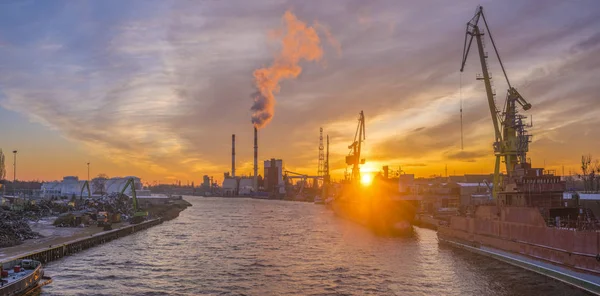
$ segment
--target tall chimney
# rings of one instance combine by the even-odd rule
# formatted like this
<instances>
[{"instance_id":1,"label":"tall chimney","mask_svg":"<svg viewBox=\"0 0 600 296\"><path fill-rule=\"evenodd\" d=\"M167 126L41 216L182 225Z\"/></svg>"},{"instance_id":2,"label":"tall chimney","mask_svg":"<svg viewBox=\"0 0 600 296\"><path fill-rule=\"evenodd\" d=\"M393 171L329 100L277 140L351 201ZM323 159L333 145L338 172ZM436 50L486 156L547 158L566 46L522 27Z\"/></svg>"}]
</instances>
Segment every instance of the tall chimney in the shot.
<instances>
[{"instance_id":1,"label":"tall chimney","mask_svg":"<svg viewBox=\"0 0 600 296\"><path fill-rule=\"evenodd\" d=\"M258 190L258 180L257 175L258 177L258 162L257 158L258 154L257 133L257 129L258 128L254 127L254 178L253 182L254 190L256 193Z\"/></svg>"},{"instance_id":2,"label":"tall chimney","mask_svg":"<svg viewBox=\"0 0 600 296\"><path fill-rule=\"evenodd\" d=\"M235 177L235 134L232 134L232 163L231 174L234 179Z\"/></svg>"}]
</instances>

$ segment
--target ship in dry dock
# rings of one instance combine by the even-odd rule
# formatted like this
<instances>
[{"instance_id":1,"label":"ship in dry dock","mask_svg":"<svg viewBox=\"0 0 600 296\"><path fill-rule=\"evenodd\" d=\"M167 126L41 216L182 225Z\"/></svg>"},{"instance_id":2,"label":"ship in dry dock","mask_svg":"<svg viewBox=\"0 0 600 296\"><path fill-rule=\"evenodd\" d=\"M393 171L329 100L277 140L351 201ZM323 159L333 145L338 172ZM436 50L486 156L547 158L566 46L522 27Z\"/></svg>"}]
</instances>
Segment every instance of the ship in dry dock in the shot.
<instances>
[{"instance_id":1,"label":"ship in dry dock","mask_svg":"<svg viewBox=\"0 0 600 296\"><path fill-rule=\"evenodd\" d=\"M365 123L364 114L361 110L354 140L349 147L350 153L346 158L346 163L352 166L351 178L340 184L339 189L330 205L334 212L341 217L351 220L370 228L377 233L387 235L402 235L411 233L418 202L412 195L401 194L398 189L398 178L388 178L387 167L384 168L384 173L376 176L361 176L359 164L364 164L365 160L361 158L362 144L365 138Z\"/></svg>"},{"instance_id":2,"label":"ship in dry dock","mask_svg":"<svg viewBox=\"0 0 600 296\"><path fill-rule=\"evenodd\" d=\"M461 71L463 70L472 40L476 39L483 76L477 78L484 81L495 131L494 153L496 157L494 179L491 185L492 199L488 205L473 206L461 215L450 218L449 224L438 227L438 237L440 242L463 248L544 274L594 293L600 293L600 234L597 227L598 223L592 211L577 199L571 199L564 193L566 189L565 181L543 168L533 168L526 155L531 136L526 131L527 125L523 123L524 116L518 114L517 105L526 111L532 107L510 83L505 73L508 89L504 111L496 109L494 94L491 87L491 77L488 70L487 55L483 50L483 23L504 72L504 68L483 13L483 9L479 7L477 14L468 22ZM501 179L500 168L502 161L505 165L506 175Z\"/></svg>"}]
</instances>

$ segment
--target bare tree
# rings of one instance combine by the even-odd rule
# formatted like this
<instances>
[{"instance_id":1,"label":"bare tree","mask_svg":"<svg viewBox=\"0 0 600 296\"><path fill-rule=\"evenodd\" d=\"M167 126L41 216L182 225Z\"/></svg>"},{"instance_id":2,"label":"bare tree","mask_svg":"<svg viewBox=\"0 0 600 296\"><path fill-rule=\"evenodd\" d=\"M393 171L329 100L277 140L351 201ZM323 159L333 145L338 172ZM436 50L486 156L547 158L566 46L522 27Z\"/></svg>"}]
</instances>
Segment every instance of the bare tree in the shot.
<instances>
[{"instance_id":1,"label":"bare tree","mask_svg":"<svg viewBox=\"0 0 600 296\"><path fill-rule=\"evenodd\" d=\"M108 179L108 175L102 173L92 180L92 190L93 194L98 194L102 195L106 192L104 192L106 182Z\"/></svg>"},{"instance_id":2,"label":"bare tree","mask_svg":"<svg viewBox=\"0 0 600 296\"><path fill-rule=\"evenodd\" d=\"M596 159L597 160L592 159L591 155L583 155L581 159L581 174L578 174L578 177L582 180L584 187L584 191L595 191L600 190L600 161Z\"/></svg>"},{"instance_id":3,"label":"bare tree","mask_svg":"<svg viewBox=\"0 0 600 296\"><path fill-rule=\"evenodd\" d=\"M0 149L0 183L2 183L3 194L5 189L4 179L6 175L5 161L5 157L3 153L2 149Z\"/></svg>"},{"instance_id":4,"label":"bare tree","mask_svg":"<svg viewBox=\"0 0 600 296\"><path fill-rule=\"evenodd\" d=\"M587 191L589 186L587 180L588 179L589 167L591 163L591 155L582 155L581 160L581 174L578 174L578 177L582 180L584 189L584 191Z\"/></svg>"},{"instance_id":5,"label":"bare tree","mask_svg":"<svg viewBox=\"0 0 600 296\"><path fill-rule=\"evenodd\" d=\"M6 175L5 161L5 157L3 153L2 149L0 149L0 180L4 180L4 179Z\"/></svg>"},{"instance_id":6,"label":"bare tree","mask_svg":"<svg viewBox=\"0 0 600 296\"><path fill-rule=\"evenodd\" d=\"M597 158L593 163L593 165L591 169L593 170L593 178L592 180L593 186L592 190L597 191L599 191L600 189L600 162Z\"/></svg>"}]
</instances>

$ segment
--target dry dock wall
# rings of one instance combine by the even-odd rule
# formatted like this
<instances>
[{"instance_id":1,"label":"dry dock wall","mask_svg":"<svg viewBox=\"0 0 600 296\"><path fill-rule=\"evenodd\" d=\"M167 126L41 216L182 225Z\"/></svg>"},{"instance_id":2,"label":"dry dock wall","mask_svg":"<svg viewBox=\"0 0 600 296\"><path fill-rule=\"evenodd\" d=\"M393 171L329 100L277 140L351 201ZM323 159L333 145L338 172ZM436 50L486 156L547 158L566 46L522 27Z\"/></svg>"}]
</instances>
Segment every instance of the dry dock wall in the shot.
<instances>
[{"instance_id":1,"label":"dry dock wall","mask_svg":"<svg viewBox=\"0 0 600 296\"><path fill-rule=\"evenodd\" d=\"M592 231L574 231L570 230L527 225L502 221L484 220L479 220L475 223L474 218L452 217L450 227L439 227L438 233L447 237L452 237L470 244L488 246L524 255L556 264L567 266L574 269L586 272L590 272L600 275L600 232Z\"/></svg>"},{"instance_id":2,"label":"dry dock wall","mask_svg":"<svg viewBox=\"0 0 600 296\"><path fill-rule=\"evenodd\" d=\"M486 256L532 271L569 284L594 294L600 295L600 282L593 276L574 272L567 269L546 264L542 261L531 260L524 256L517 255L513 253L505 252L481 246L477 246L471 245L467 242L460 242L455 238L447 238L440 234L439 238L440 242L448 243L453 246L471 251L478 254Z\"/></svg>"},{"instance_id":3,"label":"dry dock wall","mask_svg":"<svg viewBox=\"0 0 600 296\"><path fill-rule=\"evenodd\" d=\"M9 258L3 260L2 264L17 259L33 259L45 263L59 259L65 256L73 254L81 251L113 240L122 237L141 231L162 223L163 219L159 218L157 219L150 220L137 224L133 224L116 229L95 234L89 237L81 238L62 244L41 249Z\"/></svg>"}]
</instances>

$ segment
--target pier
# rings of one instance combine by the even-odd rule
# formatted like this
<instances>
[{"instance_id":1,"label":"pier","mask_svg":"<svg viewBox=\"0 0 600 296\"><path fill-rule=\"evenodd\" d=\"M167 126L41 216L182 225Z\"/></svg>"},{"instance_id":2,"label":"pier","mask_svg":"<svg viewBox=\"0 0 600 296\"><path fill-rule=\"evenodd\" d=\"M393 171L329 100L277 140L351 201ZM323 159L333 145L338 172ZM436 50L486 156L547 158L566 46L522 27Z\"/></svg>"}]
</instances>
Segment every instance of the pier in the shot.
<instances>
[{"instance_id":1,"label":"pier","mask_svg":"<svg viewBox=\"0 0 600 296\"><path fill-rule=\"evenodd\" d=\"M37 260L43 263L47 263L98 245L144 230L164 222L163 218L157 218L137 224L133 224L121 227L117 229L106 231L91 235L87 237L75 239L59 245L53 245L26 253L4 259L0 264L4 264L13 260L22 259L30 259Z\"/></svg>"}]
</instances>

